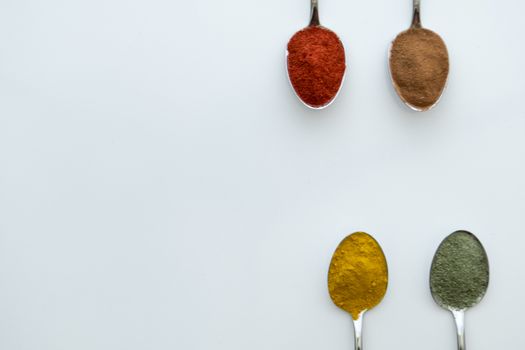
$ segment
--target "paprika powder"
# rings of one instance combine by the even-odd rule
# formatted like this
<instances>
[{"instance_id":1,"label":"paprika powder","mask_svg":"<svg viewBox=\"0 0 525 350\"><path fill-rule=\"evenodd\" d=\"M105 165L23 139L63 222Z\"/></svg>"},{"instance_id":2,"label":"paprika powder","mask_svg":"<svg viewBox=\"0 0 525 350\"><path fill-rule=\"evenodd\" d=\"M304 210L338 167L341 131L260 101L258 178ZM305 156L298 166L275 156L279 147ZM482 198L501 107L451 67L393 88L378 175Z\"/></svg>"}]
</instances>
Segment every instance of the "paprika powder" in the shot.
<instances>
[{"instance_id":1,"label":"paprika powder","mask_svg":"<svg viewBox=\"0 0 525 350\"><path fill-rule=\"evenodd\" d=\"M310 26L296 33L288 43L288 53L287 62L289 79L298 97L307 105L313 108L321 108L326 106L333 101L341 87L346 67L344 47L337 35L333 32L321 26Z\"/></svg>"}]
</instances>

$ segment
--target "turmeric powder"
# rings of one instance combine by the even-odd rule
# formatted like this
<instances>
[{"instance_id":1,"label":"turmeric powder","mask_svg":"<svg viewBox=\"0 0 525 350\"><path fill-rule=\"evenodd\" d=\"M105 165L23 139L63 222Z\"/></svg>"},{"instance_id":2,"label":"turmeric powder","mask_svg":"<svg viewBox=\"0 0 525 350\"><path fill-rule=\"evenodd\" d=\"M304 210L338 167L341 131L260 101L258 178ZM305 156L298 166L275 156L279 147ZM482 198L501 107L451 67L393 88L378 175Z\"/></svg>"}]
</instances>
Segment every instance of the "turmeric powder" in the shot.
<instances>
[{"instance_id":1,"label":"turmeric powder","mask_svg":"<svg viewBox=\"0 0 525 350\"><path fill-rule=\"evenodd\" d=\"M351 314L354 320L357 320L363 312L370 309L379 304L386 292L388 280L388 272L386 259L381 248L375 239L366 233L362 232L356 232L343 240L339 245L333 255L330 265L328 276L328 288L332 300L337 306Z\"/></svg>"}]
</instances>

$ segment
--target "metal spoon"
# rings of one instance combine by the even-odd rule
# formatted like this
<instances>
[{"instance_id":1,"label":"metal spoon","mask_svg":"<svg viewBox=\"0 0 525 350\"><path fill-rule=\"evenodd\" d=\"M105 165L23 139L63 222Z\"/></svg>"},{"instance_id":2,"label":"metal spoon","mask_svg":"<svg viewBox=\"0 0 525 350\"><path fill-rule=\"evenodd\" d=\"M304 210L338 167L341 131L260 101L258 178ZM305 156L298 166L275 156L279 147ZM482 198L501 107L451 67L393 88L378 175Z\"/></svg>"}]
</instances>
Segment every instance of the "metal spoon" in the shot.
<instances>
[{"instance_id":1,"label":"metal spoon","mask_svg":"<svg viewBox=\"0 0 525 350\"><path fill-rule=\"evenodd\" d=\"M449 57L445 43L439 35L432 31L422 27L420 12L421 0L413 0L413 17L411 27L407 30L400 33L391 44L388 57L392 83L401 100L409 107L417 111L427 111L434 107L440 100L447 82L449 70Z\"/></svg>"},{"instance_id":2,"label":"metal spoon","mask_svg":"<svg viewBox=\"0 0 525 350\"><path fill-rule=\"evenodd\" d=\"M373 237L363 232L357 232L346 237L339 245L333 255L330 265L328 277L328 286L331 299L338 307L351 314L353 319L355 342L355 350L362 350L362 324L364 313L381 302L386 292L388 280L388 271L386 259L380 246ZM357 295L369 294L365 301Z\"/></svg>"},{"instance_id":3,"label":"metal spoon","mask_svg":"<svg viewBox=\"0 0 525 350\"><path fill-rule=\"evenodd\" d=\"M294 84L294 78L290 75L289 64L289 52L287 48L286 52L287 64L287 73L288 79L296 95L301 101L304 104L308 107L314 109L323 109L327 107L334 102L340 91L344 80L346 69L344 69L340 77L340 82L336 92L331 96L327 100L327 101L319 105L305 101L304 96L302 97L296 88ZM289 43L300 33L311 28L318 28L332 34L334 38L340 45L342 52L344 58L344 47L340 39L334 32L323 26L321 26L319 18L319 9L318 0L311 0L311 13L309 25L305 28L294 34L294 36L290 39ZM308 52L304 52L304 56L306 56ZM310 86L311 89L314 89L314 86Z\"/></svg>"},{"instance_id":4,"label":"metal spoon","mask_svg":"<svg viewBox=\"0 0 525 350\"><path fill-rule=\"evenodd\" d=\"M465 311L479 303L485 294L488 287L489 277L489 270L487 254L481 243L472 233L465 231L456 231L444 239L435 253L430 272L430 287L432 295L438 305L452 312L457 329L458 349L465 350Z\"/></svg>"}]
</instances>

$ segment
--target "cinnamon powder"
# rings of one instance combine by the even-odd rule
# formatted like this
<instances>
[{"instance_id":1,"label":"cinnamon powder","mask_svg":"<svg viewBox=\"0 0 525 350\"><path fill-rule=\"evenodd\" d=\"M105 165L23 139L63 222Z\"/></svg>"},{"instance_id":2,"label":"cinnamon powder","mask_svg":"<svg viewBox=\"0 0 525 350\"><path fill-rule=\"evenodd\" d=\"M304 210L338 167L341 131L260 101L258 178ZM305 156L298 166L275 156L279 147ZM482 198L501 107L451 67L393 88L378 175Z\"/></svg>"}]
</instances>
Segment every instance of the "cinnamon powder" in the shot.
<instances>
[{"instance_id":1,"label":"cinnamon powder","mask_svg":"<svg viewBox=\"0 0 525 350\"><path fill-rule=\"evenodd\" d=\"M390 66L393 82L401 98L410 105L422 110L428 109L434 105L439 99L442 93L446 83L449 71L449 59L447 49L445 44L439 35L427 29L421 28L412 28L400 34L393 43L390 55Z\"/></svg>"},{"instance_id":2,"label":"cinnamon powder","mask_svg":"<svg viewBox=\"0 0 525 350\"><path fill-rule=\"evenodd\" d=\"M344 47L338 37L335 33L323 27L317 26L312 27L308 27L296 33L291 39L288 44L288 57L287 61L289 78L294 89L301 100L308 105L315 108L323 107L330 103L336 96L341 86L346 67Z\"/></svg>"}]
</instances>

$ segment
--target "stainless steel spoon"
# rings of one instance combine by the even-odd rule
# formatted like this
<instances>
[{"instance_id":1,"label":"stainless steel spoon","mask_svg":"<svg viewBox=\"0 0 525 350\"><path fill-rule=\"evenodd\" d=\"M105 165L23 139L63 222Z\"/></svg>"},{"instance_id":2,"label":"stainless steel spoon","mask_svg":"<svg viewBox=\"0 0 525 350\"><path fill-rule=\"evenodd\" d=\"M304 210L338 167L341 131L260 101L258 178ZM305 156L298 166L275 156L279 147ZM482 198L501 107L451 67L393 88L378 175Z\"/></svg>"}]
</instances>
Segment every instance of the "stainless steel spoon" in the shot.
<instances>
[{"instance_id":1,"label":"stainless steel spoon","mask_svg":"<svg viewBox=\"0 0 525 350\"><path fill-rule=\"evenodd\" d=\"M400 33L391 44L388 57L392 83L401 100L410 108L417 111L427 111L434 107L440 100L447 83L449 70L449 57L445 43L439 35L428 29L423 28L421 22L421 0L413 0L413 14L412 23L409 29Z\"/></svg>"},{"instance_id":2,"label":"stainless steel spoon","mask_svg":"<svg viewBox=\"0 0 525 350\"><path fill-rule=\"evenodd\" d=\"M485 294L488 287L489 277L489 270L487 254L480 241L472 233L465 231L456 231L444 239L437 250L433 259L430 274L430 287L432 295L436 303L453 314L457 330L458 350L466 350L465 337L465 311L479 303Z\"/></svg>"},{"instance_id":3,"label":"stainless steel spoon","mask_svg":"<svg viewBox=\"0 0 525 350\"><path fill-rule=\"evenodd\" d=\"M294 77L291 76L290 71L290 53L288 49L286 50L287 66L287 73L288 79L296 95L305 106L314 109L324 109L334 102L340 91L344 81L346 70L346 63L344 63L344 69L339 77L340 81L336 91L326 98L323 98L323 103L314 103L308 100L298 91L294 82ZM334 32L323 26L321 26L319 18L319 7L318 0L311 0L311 12L309 25L298 32L289 40L288 47L292 41L300 33L313 28L321 29L330 34L335 42L337 42L342 51L341 53L344 59L345 53L344 47L338 36ZM310 95L315 93L316 87L323 86L323 80L318 77L311 77L316 78L314 83L302 88L307 88L311 91L308 91ZM309 62L305 61L304 64L312 66L321 64L318 62ZM300 52L303 57L308 57L308 52Z\"/></svg>"},{"instance_id":4,"label":"stainless steel spoon","mask_svg":"<svg viewBox=\"0 0 525 350\"><path fill-rule=\"evenodd\" d=\"M330 296L335 305L347 312L352 316L354 328L355 350L362 350L362 331L363 317L366 312L379 304L386 293L388 281L388 270L386 258L380 245L372 236L363 232L357 232L348 236L339 244L332 257L328 275L328 287Z\"/></svg>"}]
</instances>

